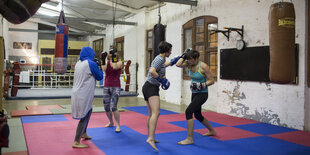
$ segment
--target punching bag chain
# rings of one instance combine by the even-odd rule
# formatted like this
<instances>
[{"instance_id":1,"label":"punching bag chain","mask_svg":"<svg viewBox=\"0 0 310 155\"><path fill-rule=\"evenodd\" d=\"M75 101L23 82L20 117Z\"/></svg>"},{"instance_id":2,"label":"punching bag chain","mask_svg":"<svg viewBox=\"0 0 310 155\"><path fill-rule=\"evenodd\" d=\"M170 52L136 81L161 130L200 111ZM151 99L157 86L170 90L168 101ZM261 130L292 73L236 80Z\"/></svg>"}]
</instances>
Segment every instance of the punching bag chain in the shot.
<instances>
[{"instance_id":1,"label":"punching bag chain","mask_svg":"<svg viewBox=\"0 0 310 155\"><path fill-rule=\"evenodd\" d=\"M64 8L64 5L63 0L62 1L62 12Z\"/></svg>"},{"instance_id":2,"label":"punching bag chain","mask_svg":"<svg viewBox=\"0 0 310 155\"><path fill-rule=\"evenodd\" d=\"M160 5L161 1L159 0L158 1L158 12L159 20L158 24L162 23L161 22L161 18L160 9Z\"/></svg>"},{"instance_id":3,"label":"punching bag chain","mask_svg":"<svg viewBox=\"0 0 310 155\"><path fill-rule=\"evenodd\" d=\"M113 13L112 28L112 42L113 44L111 45L115 46L114 36L115 22L116 10L117 0L112 4L112 10L113 8L112 13Z\"/></svg>"}]
</instances>

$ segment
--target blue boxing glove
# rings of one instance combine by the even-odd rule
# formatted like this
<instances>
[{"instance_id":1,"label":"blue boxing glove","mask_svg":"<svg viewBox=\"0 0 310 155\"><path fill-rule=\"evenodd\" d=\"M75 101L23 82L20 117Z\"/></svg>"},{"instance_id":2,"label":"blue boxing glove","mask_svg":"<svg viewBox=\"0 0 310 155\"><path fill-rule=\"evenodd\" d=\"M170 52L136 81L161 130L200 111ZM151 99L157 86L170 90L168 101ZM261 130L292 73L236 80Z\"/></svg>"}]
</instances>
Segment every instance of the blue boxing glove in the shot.
<instances>
[{"instance_id":1,"label":"blue boxing glove","mask_svg":"<svg viewBox=\"0 0 310 155\"><path fill-rule=\"evenodd\" d=\"M160 78L161 76L159 73L158 76L156 79L157 81L161 83L161 86L163 90L167 90L169 88L170 84L171 83L167 80L169 79L164 78Z\"/></svg>"},{"instance_id":2,"label":"blue boxing glove","mask_svg":"<svg viewBox=\"0 0 310 155\"><path fill-rule=\"evenodd\" d=\"M182 56L178 56L174 57L174 58L170 60L170 66L172 66L176 64L181 57Z\"/></svg>"},{"instance_id":3,"label":"blue boxing glove","mask_svg":"<svg viewBox=\"0 0 310 155\"><path fill-rule=\"evenodd\" d=\"M158 72L158 78L157 76L156 80L161 83L162 79L160 78L161 76Z\"/></svg>"},{"instance_id":4,"label":"blue boxing glove","mask_svg":"<svg viewBox=\"0 0 310 155\"><path fill-rule=\"evenodd\" d=\"M167 90L169 88L170 84L171 83L167 80L169 79L163 78L161 80L161 87L163 90Z\"/></svg>"}]
</instances>

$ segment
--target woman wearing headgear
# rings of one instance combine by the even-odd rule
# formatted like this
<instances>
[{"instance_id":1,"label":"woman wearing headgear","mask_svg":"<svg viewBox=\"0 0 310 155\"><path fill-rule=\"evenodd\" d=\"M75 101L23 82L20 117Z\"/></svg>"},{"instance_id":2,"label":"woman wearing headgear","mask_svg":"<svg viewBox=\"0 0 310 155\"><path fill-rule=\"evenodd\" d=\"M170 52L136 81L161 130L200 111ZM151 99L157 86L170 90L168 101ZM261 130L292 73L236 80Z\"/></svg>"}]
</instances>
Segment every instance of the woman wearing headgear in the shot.
<instances>
[{"instance_id":1,"label":"woman wearing headgear","mask_svg":"<svg viewBox=\"0 0 310 155\"><path fill-rule=\"evenodd\" d=\"M116 127L115 132L117 133L121 132L120 125L120 115L117 106L121 90L120 79L121 70L123 66L122 61L118 61L117 56L117 50L116 48L112 48L109 52L110 53L104 52L101 53L102 67L102 71L105 72L105 76L103 92L103 101L106 114L109 120L109 123L104 127L113 127L114 125L112 115L114 115L114 118L116 123ZM105 59L108 55L108 60L106 65Z\"/></svg>"},{"instance_id":2,"label":"woman wearing headgear","mask_svg":"<svg viewBox=\"0 0 310 155\"><path fill-rule=\"evenodd\" d=\"M207 119L202 116L201 109L202 105L207 101L208 97L208 86L214 84L214 77L210 71L209 66L205 63L199 60L199 56L200 56L199 52L195 50L187 49L183 54L176 64L176 66L181 67L189 67L189 75L191 79L191 83L190 87L192 92L191 102L185 111L187 123L187 127L188 133L186 139L177 143L183 145L193 144L193 132L194 126L193 113L197 120L205 126L210 132L202 135L207 136L213 136L217 134Z\"/></svg>"},{"instance_id":3,"label":"woman wearing headgear","mask_svg":"<svg viewBox=\"0 0 310 155\"><path fill-rule=\"evenodd\" d=\"M84 138L86 140L91 139L86 132L88 124L92 111L92 105L94 97L94 93L96 85L96 80L99 81L103 79L103 72L99 68L99 67L94 60L95 53L92 48L88 47L83 47L80 53L80 58L78 62L77 62L75 66L74 79L71 98L72 114L72 118L81 120L78 123L74 142L72 145L73 148L85 148L89 146L80 143L81 138Z\"/></svg>"},{"instance_id":4,"label":"woman wearing headgear","mask_svg":"<svg viewBox=\"0 0 310 155\"><path fill-rule=\"evenodd\" d=\"M143 95L146 102L147 103L148 113L149 114L147 122L148 132L148 137L146 141L149 145L157 151L158 150L155 144L159 142L160 141L155 140L155 131L157 123L160 113L160 104L159 89L160 85L163 90L167 90L170 86L170 82L166 79L165 74L165 68L173 65L177 62L180 57L176 57L176 58L170 60L170 62L166 62L166 57L169 57L171 54L172 46L169 42L161 41L158 47L159 51L160 54L155 57L151 64L146 81L142 88Z\"/></svg>"}]
</instances>

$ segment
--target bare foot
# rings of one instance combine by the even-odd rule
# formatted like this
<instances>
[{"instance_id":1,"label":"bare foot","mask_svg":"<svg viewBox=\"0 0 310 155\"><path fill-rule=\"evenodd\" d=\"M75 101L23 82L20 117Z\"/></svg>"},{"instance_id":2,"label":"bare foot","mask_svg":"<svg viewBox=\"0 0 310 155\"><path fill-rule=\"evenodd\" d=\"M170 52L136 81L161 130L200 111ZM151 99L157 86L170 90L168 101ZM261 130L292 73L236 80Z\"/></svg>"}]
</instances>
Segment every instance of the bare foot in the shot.
<instances>
[{"instance_id":1,"label":"bare foot","mask_svg":"<svg viewBox=\"0 0 310 155\"><path fill-rule=\"evenodd\" d=\"M84 134L80 137L83 138L85 139L83 140L89 140L93 138L87 135L88 134Z\"/></svg>"},{"instance_id":2,"label":"bare foot","mask_svg":"<svg viewBox=\"0 0 310 155\"><path fill-rule=\"evenodd\" d=\"M106 127L113 127L114 125L114 123L109 123L104 126Z\"/></svg>"},{"instance_id":3,"label":"bare foot","mask_svg":"<svg viewBox=\"0 0 310 155\"><path fill-rule=\"evenodd\" d=\"M120 127L116 127L115 131L116 133L120 133L121 131Z\"/></svg>"},{"instance_id":4,"label":"bare foot","mask_svg":"<svg viewBox=\"0 0 310 155\"><path fill-rule=\"evenodd\" d=\"M155 141L153 139L149 139L146 141L154 150L158 151L157 146L156 148Z\"/></svg>"},{"instance_id":5,"label":"bare foot","mask_svg":"<svg viewBox=\"0 0 310 155\"><path fill-rule=\"evenodd\" d=\"M215 136L216 134L216 132L215 131L211 131L205 134L202 135L204 136Z\"/></svg>"},{"instance_id":6,"label":"bare foot","mask_svg":"<svg viewBox=\"0 0 310 155\"><path fill-rule=\"evenodd\" d=\"M75 141L72 145L72 148L86 148L89 146L84 144L83 144L76 142Z\"/></svg>"},{"instance_id":7,"label":"bare foot","mask_svg":"<svg viewBox=\"0 0 310 155\"><path fill-rule=\"evenodd\" d=\"M193 144L193 140L185 139L185 140L178 142L178 144L183 145L188 145Z\"/></svg>"}]
</instances>

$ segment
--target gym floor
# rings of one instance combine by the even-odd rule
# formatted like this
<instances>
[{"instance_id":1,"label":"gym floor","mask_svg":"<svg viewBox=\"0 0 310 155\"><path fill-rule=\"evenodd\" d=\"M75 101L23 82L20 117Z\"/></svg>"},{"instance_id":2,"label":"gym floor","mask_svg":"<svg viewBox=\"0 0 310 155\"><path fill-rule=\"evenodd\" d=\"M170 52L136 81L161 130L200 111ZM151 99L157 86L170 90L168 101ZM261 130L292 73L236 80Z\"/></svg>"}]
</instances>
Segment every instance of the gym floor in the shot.
<instances>
[{"instance_id":1,"label":"gym floor","mask_svg":"<svg viewBox=\"0 0 310 155\"><path fill-rule=\"evenodd\" d=\"M147 113L146 104L143 98L133 97L120 97L118 106L120 111L126 111L121 114L122 133L114 133L115 128L105 128L104 126L108 121L102 110L103 106L101 97L95 98L93 105L93 111L87 132L92 137L92 141L82 141L91 147L84 149L72 149L71 146L76 128L77 121L72 119L70 108L70 98L62 99L18 100L5 100L3 107L9 115L13 111L30 111L32 115L40 115L35 116L9 117L8 122L10 129L9 148L2 148L2 155L38 155L73 154L77 155L98 154L96 155L115 154L158 154L145 143L147 132L146 122L147 120ZM208 131L196 120L194 131L195 144L182 147L176 143L181 140L187 135L186 126L187 126L184 112L187 106L185 105L177 105L161 101L161 115L157 127L156 138L162 142L157 145L161 154L225 154L310 154L310 133L256 121L227 115L203 110L203 114L210 122L217 132L217 136L212 137L201 136ZM53 111L55 106L59 106L67 111L61 114L57 113L53 113L42 115L39 110ZM122 145L122 149L118 148Z\"/></svg>"},{"instance_id":2,"label":"gym floor","mask_svg":"<svg viewBox=\"0 0 310 155\"><path fill-rule=\"evenodd\" d=\"M10 128L9 147L7 148L2 148L2 154L7 155L27 155L27 149L23 131L23 128L20 119L20 117L10 117L11 111L18 110L26 110L26 106L45 105L70 105L70 98L66 98L68 99L49 99L27 100L4 100L3 107L7 113L8 117L9 117L8 122ZM145 106L146 106L146 104L143 98L139 98L135 96L131 96L133 97L120 97L118 107ZM179 113L184 113L185 110L187 106L185 105L177 105L161 101L161 108ZM93 104L96 107L103 107L103 99L101 98L95 98Z\"/></svg>"}]
</instances>

